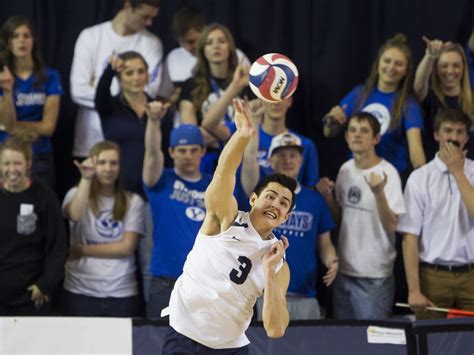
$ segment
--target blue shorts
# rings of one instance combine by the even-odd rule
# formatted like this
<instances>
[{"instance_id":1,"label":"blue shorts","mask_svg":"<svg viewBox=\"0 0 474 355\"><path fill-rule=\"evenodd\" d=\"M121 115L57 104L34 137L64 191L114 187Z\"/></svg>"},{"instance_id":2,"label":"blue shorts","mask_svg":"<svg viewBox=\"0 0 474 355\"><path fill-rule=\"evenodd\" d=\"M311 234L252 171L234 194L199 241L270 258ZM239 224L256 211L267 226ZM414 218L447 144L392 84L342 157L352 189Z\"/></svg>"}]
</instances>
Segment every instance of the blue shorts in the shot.
<instances>
[{"instance_id":1,"label":"blue shorts","mask_svg":"<svg viewBox=\"0 0 474 355\"><path fill-rule=\"evenodd\" d=\"M243 347L237 348L217 349L213 349L205 346L177 332L171 327L169 327L166 334L161 355L168 355L203 354L242 355L249 355L249 350L248 345Z\"/></svg>"}]
</instances>

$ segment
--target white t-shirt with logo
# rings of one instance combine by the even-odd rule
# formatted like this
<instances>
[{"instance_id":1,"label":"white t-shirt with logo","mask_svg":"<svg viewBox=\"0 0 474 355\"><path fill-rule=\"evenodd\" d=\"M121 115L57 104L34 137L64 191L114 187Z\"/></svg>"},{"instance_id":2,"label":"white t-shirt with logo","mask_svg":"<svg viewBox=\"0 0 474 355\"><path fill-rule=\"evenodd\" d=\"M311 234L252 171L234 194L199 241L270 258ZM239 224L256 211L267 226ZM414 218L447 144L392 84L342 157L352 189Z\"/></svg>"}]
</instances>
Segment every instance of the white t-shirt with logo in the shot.
<instances>
[{"instance_id":1,"label":"white t-shirt with logo","mask_svg":"<svg viewBox=\"0 0 474 355\"><path fill-rule=\"evenodd\" d=\"M71 292L88 296L103 298L108 297L129 297L138 294L137 284L135 276L136 265L134 253L132 255L120 258L108 258L84 257L74 260L68 260L65 267L65 275L64 288ZM121 240L124 232L134 232L144 236L145 223L144 218L144 202L137 194L130 194L128 209L122 221L113 221L113 211L114 197L99 197L99 216L95 216L89 206L82 219L77 222L70 221L70 244L86 244L91 245L117 242ZM63 210L72 199L77 191L77 187L73 187L66 195L63 202Z\"/></svg>"},{"instance_id":2,"label":"white t-shirt with logo","mask_svg":"<svg viewBox=\"0 0 474 355\"><path fill-rule=\"evenodd\" d=\"M339 171L336 181L336 198L341 208L342 217L338 243L339 267L339 272L353 277L381 278L391 276L396 255L395 244L395 233L389 233L384 229L379 216L374 195L364 177L368 177L371 173L375 173L383 177L384 171L387 176L387 181L384 191L390 209L397 215L405 214L405 207L399 174L393 165L382 159L377 165L368 169L357 169L353 158L342 165Z\"/></svg>"}]
</instances>

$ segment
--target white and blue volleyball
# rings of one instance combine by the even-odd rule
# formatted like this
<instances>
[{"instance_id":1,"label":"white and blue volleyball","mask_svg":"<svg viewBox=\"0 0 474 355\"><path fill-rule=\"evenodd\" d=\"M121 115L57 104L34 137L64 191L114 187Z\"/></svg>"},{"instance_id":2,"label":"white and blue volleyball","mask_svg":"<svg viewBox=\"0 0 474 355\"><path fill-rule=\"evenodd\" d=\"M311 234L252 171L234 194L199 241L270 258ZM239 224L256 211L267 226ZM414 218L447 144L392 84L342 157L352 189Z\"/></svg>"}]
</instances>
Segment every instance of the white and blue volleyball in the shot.
<instances>
[{"instance_id":1,"label":"white and blue volleyball","mask_svg":"<svg viewBox=\"0 0 474 355\"><path fill-rule=\"evenodd\" d=\"M268 102L277 102L290 97L296 89L298 82L298 71L294 63L287 56L277 53L269 53L260 57L251 65L249 73L249 84L251 89L256 96L261 99Z\"/></svg>"}]
</instances>

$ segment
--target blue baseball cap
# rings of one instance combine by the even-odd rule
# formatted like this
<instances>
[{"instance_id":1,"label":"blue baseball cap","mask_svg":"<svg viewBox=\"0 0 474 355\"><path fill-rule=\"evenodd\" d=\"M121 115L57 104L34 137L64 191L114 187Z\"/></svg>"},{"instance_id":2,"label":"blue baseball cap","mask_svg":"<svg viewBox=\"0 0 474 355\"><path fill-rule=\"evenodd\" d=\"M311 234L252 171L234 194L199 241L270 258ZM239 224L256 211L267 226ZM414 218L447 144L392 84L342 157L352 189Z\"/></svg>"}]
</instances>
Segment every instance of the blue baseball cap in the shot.
<instances>
[{"instance_id":1,"label":"blue baseball cap","mask_svg":"<svg viewBox=\"0 0 474 355\"><path fill-rule=\"evenodd\" d=\"M198 126L191 124L183 124L178 127L174 128L171 132L170 137L170 146L173 148L180 145L197 145L204 146L204 139L202 134Z\"/></svg>"}]
</instances>

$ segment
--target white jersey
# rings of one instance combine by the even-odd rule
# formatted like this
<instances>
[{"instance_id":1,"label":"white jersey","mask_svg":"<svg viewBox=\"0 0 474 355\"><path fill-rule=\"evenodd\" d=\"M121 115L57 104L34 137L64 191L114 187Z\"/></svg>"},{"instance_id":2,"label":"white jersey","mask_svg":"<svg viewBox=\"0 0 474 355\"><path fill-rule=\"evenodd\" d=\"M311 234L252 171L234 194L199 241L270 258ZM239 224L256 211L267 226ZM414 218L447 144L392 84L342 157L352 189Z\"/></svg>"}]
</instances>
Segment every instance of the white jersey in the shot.
<instances>
[{"instance_id":1,"label":"white jersey","mask_svg":"<svg viewBox=\"0 0 474 355\"><path fill-rule=\"evenodd\" d=\"M277 240L274 236L269 240L262 240L258 233L253 227L248 213L239 211L234 223L225 231L215 236L208 236L199 232L192 250L188 255L183 270L183 274L177 280L171 296L169 309L170 315L170 325L178 332L204 345L214 349L235 348L247 345L249 341L245 335L253 314L253 308L257 298L262 295L264 286L264 277L262 260L263 256Z\"/></svg>"}]
</instances>

